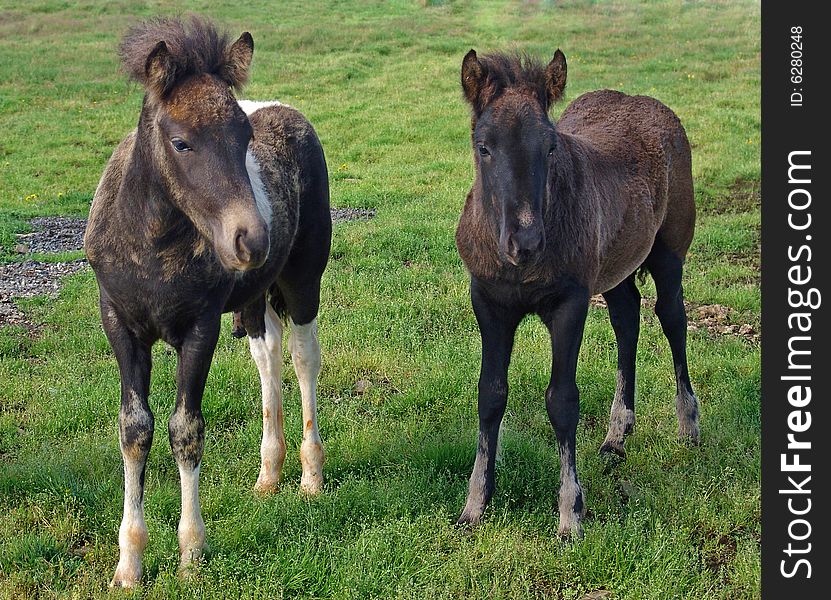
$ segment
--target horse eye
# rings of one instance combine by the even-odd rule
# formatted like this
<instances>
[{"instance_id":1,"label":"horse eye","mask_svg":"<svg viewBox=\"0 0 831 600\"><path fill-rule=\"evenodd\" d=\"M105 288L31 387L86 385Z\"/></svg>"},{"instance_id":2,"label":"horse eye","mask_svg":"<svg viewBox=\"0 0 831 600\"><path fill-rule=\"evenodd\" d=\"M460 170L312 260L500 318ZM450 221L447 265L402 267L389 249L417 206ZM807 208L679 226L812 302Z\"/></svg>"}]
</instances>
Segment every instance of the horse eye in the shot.
<instances>
[{"instance_id":1,"label":"horse eye","mask_svg":"<svg viewBox=\"0 0 831 600\"><path fill-rule=\"evenodd\" d=\"M191 150L190 146L180 138L171 138L171 143L174 148L177 152L182 153Z\"/></svg>"},{"instance_id":2,"label":"horse eye","mask_svg":"<svg viewBox=\"0 0 831 600\"><path fill-rule=\"evenodd\" d=\"M550 157L553 156L555 149L556 148L552 146L548 151L547 155Z\"/></svg>"},{"instance_id":3,"label":"horse eye","mask_svg":"<svg viewBox=\"0 0 831 600\"><path fill-rule=\"evenodd\" d=\"M479 145L478 147L478 151L480 155L484 157L486 156L490 156L490 153L488 149L483 145Z\"/></svg>"}]
</instances>

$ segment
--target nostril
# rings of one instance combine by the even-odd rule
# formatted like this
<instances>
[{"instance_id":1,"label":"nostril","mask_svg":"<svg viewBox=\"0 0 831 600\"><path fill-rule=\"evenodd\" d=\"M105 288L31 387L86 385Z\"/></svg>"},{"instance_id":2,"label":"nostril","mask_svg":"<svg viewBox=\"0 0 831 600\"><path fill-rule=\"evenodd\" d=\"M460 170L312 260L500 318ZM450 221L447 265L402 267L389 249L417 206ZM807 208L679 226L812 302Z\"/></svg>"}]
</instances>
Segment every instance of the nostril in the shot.
<instances>
[{"instance_id":1,"label":"nostril","mask_svg":"<svg viewBox=\"0 0 831 600\"><path fill-rule=\"evenodd\" d=\"M520 251L519 245L515 236L509 235L507 242L507 248L509 256L515 257L519 255Z\"/></svg>"},{"instance_id":2,"label":"nostril","mask_svg":"<svg viewBox=\"0 0 831 600\"><path fill-rule=\"evenodd\" d=\"M234 248L237 258L243 261L247 261L250 257L251 252L247 244L247 230L243 228L236 231L234 244Z\"/></svg>"}]
</instances>

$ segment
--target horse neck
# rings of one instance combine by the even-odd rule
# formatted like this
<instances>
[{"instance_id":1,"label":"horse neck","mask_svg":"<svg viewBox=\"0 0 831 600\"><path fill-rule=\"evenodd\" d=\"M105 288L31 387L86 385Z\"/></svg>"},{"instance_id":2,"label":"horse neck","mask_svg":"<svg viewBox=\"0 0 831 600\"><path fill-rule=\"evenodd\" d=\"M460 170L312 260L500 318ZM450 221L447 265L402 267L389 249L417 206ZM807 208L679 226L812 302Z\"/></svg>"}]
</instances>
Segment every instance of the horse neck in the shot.
<instances>
[{"instance_id":1,"label":"horse neck","mask_svg":"<svg viewBox=\"0 0 831 600\"><path fill-rule=\"evenodd\" d=\"M195 235L195 229L185 215L174 206L170 190L154 158L153 151L153 140L152 119L147 113L147 109L143 108L131 153L127 161L116 203L119 213L125 224L129 224L129 234L143 244L159 239L168 231L174 228L192 229Z\"/></svg>"},{"instance_id":2,"label":"horse neck","mask_svg":"<svg viewBox=\"0 0 831 600\"><path fill-rule=\"evenodd\" d=\"M580 193L583 184L581 167L579 159L575 155L575 147L576 141L570 135L557 132L558 141L547 181L548 191L548 200L545 209L545 214L552 213L557 214L560 218L579 209L578 205Z\"/></svg>"},{"instance_id":3,"label":"horse neck","mask_svg":"<svg viewBox=\"0 0 831 600\"><path fill-rule=\"evenodd\" d=\"M596 217L599 213L595 196L592 192L593 184L586 159L588 149L583 141L569 134L558 132L558 141L547 184L548 188L548 195L543 215L551 250L564 259L571 260L595 246L597 233Z\"/></svg>"}]
</instances>

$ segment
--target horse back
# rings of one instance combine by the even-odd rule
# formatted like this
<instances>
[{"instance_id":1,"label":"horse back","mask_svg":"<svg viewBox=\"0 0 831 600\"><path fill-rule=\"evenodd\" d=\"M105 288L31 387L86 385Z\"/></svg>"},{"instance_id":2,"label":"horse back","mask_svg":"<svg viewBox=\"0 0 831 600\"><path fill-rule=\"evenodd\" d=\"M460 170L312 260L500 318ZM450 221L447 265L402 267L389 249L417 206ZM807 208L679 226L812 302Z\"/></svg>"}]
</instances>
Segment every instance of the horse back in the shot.
<instances>
[{"instance_id":1,"label":"horse back","mask_svg":"<svg viewBox=\"0 0 831 600\"><path fill-rule=\"evenodd\" d=\"M621 183L631 186L633 178L646 185L656 204L657 213L663 213L661 205L666 198L667 179L675 164L691 168L690 148L686 133L680 121L673 111L656 99L648 96L630 96L614 90L602 90L584 94L571 103L563 113L557 125L558 132L577 137L588 150L582 158L594 164L593 171L603 176L603 166L615 166L625 173Z\"/></svg>"},{"instance_id":2,"label":"horse back","mask_svg":"<svg viewBox=\"0 0 831 600\"><path fill-rule=\"evenodd\" d=\"M672 148L676 152L689 154L690 150L685 131L679 119L671 109L656 99L648 96L632 96L613 90L600 90L581 95L566 108L558 122L558 131L573 134L617 150L630 149L625 153L638 161L663 160L655 146L665 150ZM632 141L637 142L637 147L633 147Z\"/></svg>"},{"instance_id":3,"label":"horse back","mask_svg":"<svg viewBox=\"0 0 831 600\"><path fill-rule=\"evenodd\" d=\"M596 291L604 291L621 280L637 267L649 251L656 236L660 235L666 244L683 260L689 247L694 229L695 211L692 183L690 146L683 126L673 111L656 99L646 96L630 96L613 90L602 90L584 94L571 103L562 114L557 124L558 132L572 137L577 161L583 161L583 169L592 179L591 189L604 191L596 196L594 209L607 217L599 242L601 262Z\"/></svg>"}]
</instances>

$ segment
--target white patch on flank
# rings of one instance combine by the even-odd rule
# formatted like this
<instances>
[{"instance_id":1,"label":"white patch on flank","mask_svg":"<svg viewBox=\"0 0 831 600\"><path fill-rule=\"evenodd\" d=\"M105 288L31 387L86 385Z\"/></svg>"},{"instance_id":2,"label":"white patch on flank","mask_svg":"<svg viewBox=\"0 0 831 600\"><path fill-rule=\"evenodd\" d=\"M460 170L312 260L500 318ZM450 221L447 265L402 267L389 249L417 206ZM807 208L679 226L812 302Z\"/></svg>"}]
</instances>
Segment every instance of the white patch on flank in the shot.
<instances>
[{"instance_id":1,"label":"white patch on flank","mask_svg":"<svg viewBox=\"0 0 831 600\"><path fill-rule=\"evenodd\" d=\"M302 467L301 490L311 494L316 494L322 490L323 482L322 466L324 461L324 453L318 428L316 388L321 362L316 319L305 325L296 325L292 320L289 347L301 392L303 420L303 441L301 447L301 461Z\"/></svg>"},{"instance_id":2,"label":"white patch on flank","mask_svg":"<svg viewBox=\"0 0 831 600\"><path fill-rule=\"evenodd\" d=\"M282 361L282 324L270 304L266 302L265 323L265 334L261 337L255 338L249 337L250 350L258 369L261 382L263 422L263 434L261 444L261 466L255 489L261 492L275 491L279 482L286 453L283 416L281 383Z\"/></svg>"},{"instance_id":3,"label":"white patch on flank","mask_svg":"<svg viewBox=\"0 0 831 600\"><path fill-rule=\"evenodd\" d=\"M246 154L246 168L255 198L257 209L266 224L267 228L270 230L272 219L272 206L263 182L260 168L253 154L249 148Z\"/></svg>"},{"instance_id":4,"label":"white patch on flank","mask_svg":"<svg viewBox=\"0 0 831 600\"><path fill-rule=\"evenodd\" d=\"M238 100L238 104L247 115L251 115L259 109L271 106L287 106L277 100L267 101Z\"/></svg>"}]
</instances>

